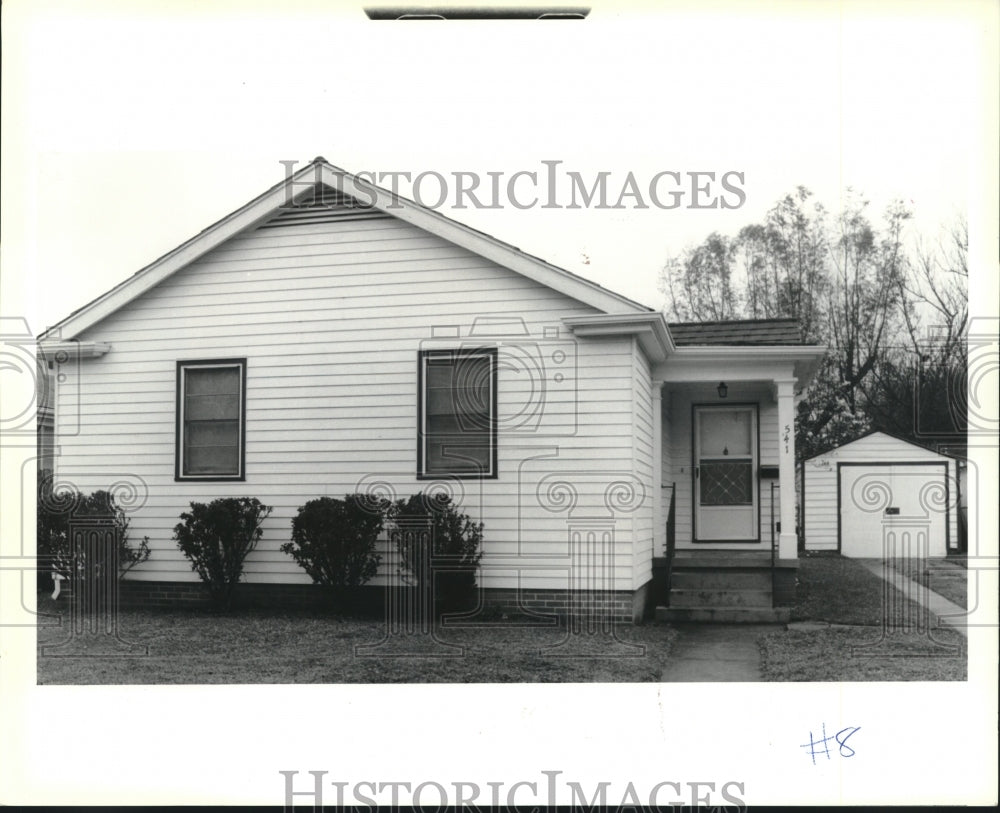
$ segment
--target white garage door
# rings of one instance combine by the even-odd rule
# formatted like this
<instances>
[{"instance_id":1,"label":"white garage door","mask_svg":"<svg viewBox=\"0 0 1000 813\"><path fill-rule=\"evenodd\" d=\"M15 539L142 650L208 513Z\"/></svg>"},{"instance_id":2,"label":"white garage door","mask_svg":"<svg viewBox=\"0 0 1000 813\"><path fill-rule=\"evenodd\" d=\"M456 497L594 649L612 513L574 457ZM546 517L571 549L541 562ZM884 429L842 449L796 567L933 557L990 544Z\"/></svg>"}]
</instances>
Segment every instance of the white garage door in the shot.
<instances>
[{"instance_id":1,"label":"white garage door","mask_svg":"<svg viewBox=\"0 0 1000 813\"><path fill-rule=\"evenodd\" d=\"M946 555L946 469L944 464L840 464L840 545L842 556L880 558L884 555L896 557L942 557Z\"/></svg>"}]
</instances>

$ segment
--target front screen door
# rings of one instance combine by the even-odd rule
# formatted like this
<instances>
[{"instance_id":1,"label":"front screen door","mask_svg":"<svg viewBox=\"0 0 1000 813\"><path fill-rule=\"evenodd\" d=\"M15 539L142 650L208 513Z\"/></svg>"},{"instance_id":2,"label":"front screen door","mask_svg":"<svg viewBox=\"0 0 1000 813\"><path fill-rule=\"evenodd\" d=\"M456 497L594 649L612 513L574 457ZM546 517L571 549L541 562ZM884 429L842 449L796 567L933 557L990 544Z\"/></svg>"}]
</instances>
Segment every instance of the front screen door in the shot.
<instances>
[{"instance_id":1,"label":"front screen door","mask_svg":"<svg viewBox=\"0 0 1000 813\"><path fill-rule=\"evenodd\" d=\"M754 541L758 539L757 520L757 439L756 410L752 407L711 407L695 408L695 541Z\"/></svg>"}]
</instances>

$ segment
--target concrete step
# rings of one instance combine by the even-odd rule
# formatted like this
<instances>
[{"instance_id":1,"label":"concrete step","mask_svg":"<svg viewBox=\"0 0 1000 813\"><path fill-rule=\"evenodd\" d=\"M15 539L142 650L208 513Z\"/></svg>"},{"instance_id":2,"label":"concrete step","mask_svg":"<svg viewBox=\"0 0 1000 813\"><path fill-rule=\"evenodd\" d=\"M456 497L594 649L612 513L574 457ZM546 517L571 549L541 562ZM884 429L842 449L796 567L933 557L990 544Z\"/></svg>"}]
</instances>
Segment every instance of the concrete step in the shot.
<instances>
[{"instance_id":1,"label":"concrete step","mask_svg":"<svg viewBox=\"0 0 1000 813\"><path fill-rule=\"evenodd\" d=\"M670 581L672 587L683 589L701 589L705 590L720 589L736 589L771 590L772 578L769 570L750 569L746 570L691 570L683 569L672 571Z\"/></svg>"},{"instance_id":2,"label":"concrete step","mask_svg":"<svg viewBox=\"0 0 1000 813\"><path fill-rule=\"evenodd\" d=\"M747 552L732 552L728 551L723 554L719 552L709 553L687 552L677 552L672 561L674 568L700 568L717 570L722 569L771 568L771 557L769 553ZM782 560L778 560L775 565L780 566Z\"/></svg>"},{"instance_id":3,"label":"concrete step","mask_svg":"<svg viewBox=\"0 0 1000 813\"><path fill-rule=\"evenodd\" d=\"M752 607L677 608L657 607L655 611L655 620L666 622L723 623L751 624L762 623L788 623L790 616L790 608Z\"/></svg>"},{"instance_id":4,"label":"concrete step","mask_svg":"<svg viewBox=\"0 0 1000 813\"><path fill-rule=\"evenodd\" d=\"M770 589L683 589L675 588L670 590L670 608L684 608L761 607L770 608L772 604L772 594Z\"/></svg>"}]
</instances>

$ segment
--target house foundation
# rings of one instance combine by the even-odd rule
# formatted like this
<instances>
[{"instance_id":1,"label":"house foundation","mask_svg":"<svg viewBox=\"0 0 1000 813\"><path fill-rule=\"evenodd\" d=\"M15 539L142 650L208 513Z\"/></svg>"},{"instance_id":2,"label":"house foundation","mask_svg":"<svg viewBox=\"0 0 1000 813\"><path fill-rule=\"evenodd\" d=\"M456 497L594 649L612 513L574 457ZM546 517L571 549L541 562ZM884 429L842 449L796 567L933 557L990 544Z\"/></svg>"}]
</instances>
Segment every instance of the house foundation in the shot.
<instances>
[{"instance_id":1,"label":"house foundation","mask_svg":"<svg viewBox=\"0 0 1000 813\"><path fill-rule=\"evenodd\" d=\"M607 624L639 624L646 615L652 581L634 591L572 591L561 589L481 589L480 608L495 613L557 618L561 623L569 618L596 626ZM388 587L367 586L356 589L349 597L340 599L329 589L316 584L302 585L240 583L233 592L233 607L237 609L256 609L325 612L344 605L359 616L376 618L384 614L389 604ZM123 609L176 609L205 610L211 605L208 590L199 582L162 582L125 580L119 584L119 606ZM476 623L476 615L470 615L469 622Z\"/></svg>"}]
</instances>

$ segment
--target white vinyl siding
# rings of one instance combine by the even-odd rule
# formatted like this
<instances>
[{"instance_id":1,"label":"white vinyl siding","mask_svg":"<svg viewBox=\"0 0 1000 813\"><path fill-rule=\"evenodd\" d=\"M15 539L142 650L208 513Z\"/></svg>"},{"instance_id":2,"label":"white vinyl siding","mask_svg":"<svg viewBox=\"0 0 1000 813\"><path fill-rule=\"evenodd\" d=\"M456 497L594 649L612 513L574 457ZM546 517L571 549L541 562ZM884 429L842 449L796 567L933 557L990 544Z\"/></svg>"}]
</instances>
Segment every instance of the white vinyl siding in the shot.
<instances>
[{"instance_id":1,"label":"white vinyl siding","mask_svg":"<svg viewBox=\"0 0 1000 813\"><path fill-rule=\"evenodd\" d=\"M637 589L652 578L653 536L653 510L654 500L660 499L660 494L653 494L653 409L651 371L649 363L637 340L633 340L633 363L632 367L633 383L633 452L635 481L641 486L644 499L638 503L632 516L634 544L633 589Z\"/></svg>"},{"instance_id":2,"label":"white vinyl siding","mask_svg":"<svg viewBox=\"0 0 1000 813\"><path fill-rule=\"evenodd\" d=\"M673 457L674 440L673 434L676 430L673 419L671 389L669 385L662 388L662 407L663 411L661 441L661 483L662 515L664 526L664 546L666 542L666 526L669 520L671 501L674 500L675 524L677 519L676 492L677 475L674 464ZM666 548L662 546L653 552L654 556L661 557L666 555Z\"/></svg>"},{"instance_id":3,"label":"white vinyl siding","mask_svg":"<svg viewBox=\"0 0 1000 813\"><path fill-rule=\"evenodd\" d=\"M223 496L255 496L275 509L264 525L264 538L245 563L248 581L309 583L307 575L278 547L290 537L290 522L298 507L314 497L377 489L401 498L436 485L417 479L419 351L489 344L499 347L497 480L440 480L464 511L485 523L484 587L560 588L569 584L569 536L585 518L606 517L613 527L614 586L632 590L632 513L606 507L609 484L635 476L634 348L629 338L575 340L560 319L596 313L592 308L398 220L382 219L260 229L239 235L178 272L78 338L110 342L113 349L101 358L89 359L60 387L60 415L66 416L57 467L63 478L90 492L126 477L139 479L149 491L144 505L135 511L130 533L149 537L153 556L131 578L175 581L197 579L172 539L172 528L191 500L206 501ZM174 482L176 362L180 359L247 358L245 483ZM383 541L383 562L374 585L394 577L397 563ZM544 392L544 407L537 416L525 414L525 406ZM560 482L575 490L572 505L558 502ZM522 372L529 366L544 376L541 381Z\"/></svg>"}]
</instances>

